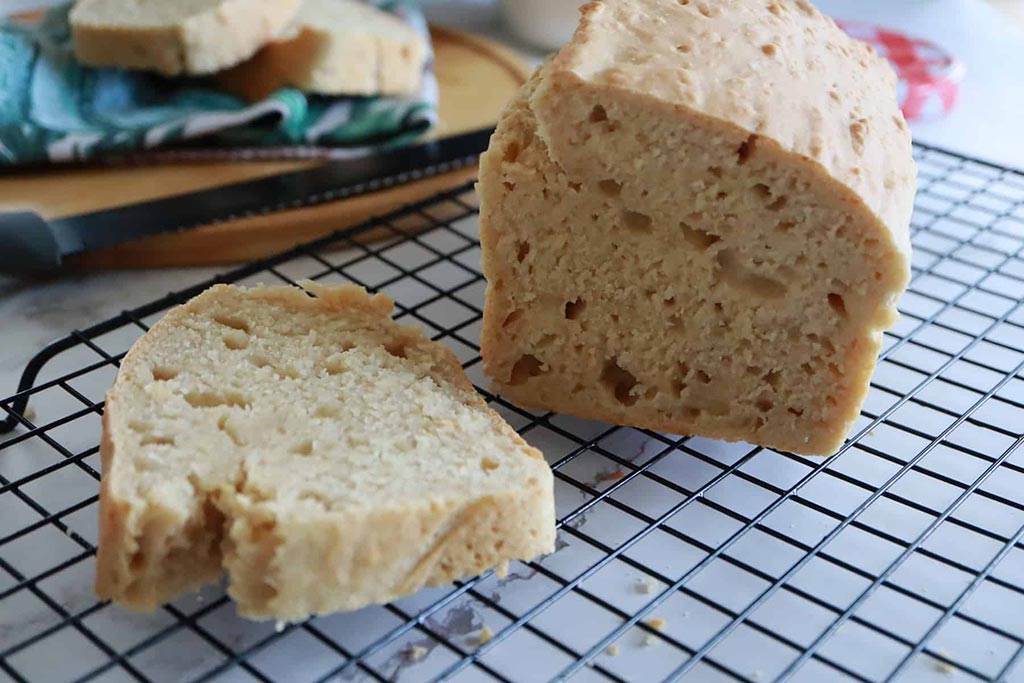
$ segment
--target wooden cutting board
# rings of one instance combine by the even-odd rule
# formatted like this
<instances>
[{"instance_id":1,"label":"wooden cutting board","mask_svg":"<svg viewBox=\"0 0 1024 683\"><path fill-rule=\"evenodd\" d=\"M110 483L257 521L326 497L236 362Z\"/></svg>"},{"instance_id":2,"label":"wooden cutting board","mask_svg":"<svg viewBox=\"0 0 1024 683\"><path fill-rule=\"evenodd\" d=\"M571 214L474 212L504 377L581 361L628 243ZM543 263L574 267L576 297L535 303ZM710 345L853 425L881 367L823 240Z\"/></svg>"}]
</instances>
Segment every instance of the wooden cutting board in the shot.
<instances>
[{"instance_id":1,"label":"wooden cutting board","mask_svg":"<svg viewBox=\"0 0 1024 683\"><path fill-rule=\"evenodd\" d=\"M222 264L250 260L276 252L424 198L475 178L476 168L467 168L395 188L327 204L263 216L246 218L136 242L69 260L69 266L80 268L144 268L166 266ZM107 168L92 167L64 168L0 175L0 210L31 209L50 219L310 167L325 163L321 160L185 162L147 166ZM440 124L430 135L437 138L494 124L502 108L529 75L529 66L516 54L482 37L432 26L436 71L440 87Z\"/></svg>"}]
</instances>

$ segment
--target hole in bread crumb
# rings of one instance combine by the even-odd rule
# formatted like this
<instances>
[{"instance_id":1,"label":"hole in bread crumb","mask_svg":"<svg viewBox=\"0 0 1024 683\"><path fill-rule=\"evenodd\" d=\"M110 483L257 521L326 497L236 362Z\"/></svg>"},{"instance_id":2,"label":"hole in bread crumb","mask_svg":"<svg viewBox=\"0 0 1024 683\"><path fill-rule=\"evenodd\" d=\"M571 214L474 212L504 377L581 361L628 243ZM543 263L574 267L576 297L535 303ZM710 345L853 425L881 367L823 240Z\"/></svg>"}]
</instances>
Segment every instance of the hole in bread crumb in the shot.
<instances>
[{"instance_id":1,"label":"hole in bread crumb","mask_svg":"<svg viewBox=\"0 0 1024 683\"><path fill-rule=\"evenodd\" d=\"M843 373L835 363L830 362L826 365L832 373L837 377L842 377L844 373Z\"/></svg>"},{"instance_id":2,"label":"hole in bread crumb","mask_svg":"<svg viewBox=\"0 0 1024 683\"><path fill-rule=\"evenodd\" d=\"M137 573L144 569L146 562L146 558L145 554L141 549L132 554L129 562L130 570Z\"/></svg>"},{"instance_id":3,"label":"hole in bread crumb","mask_svg":"<svg viewBox=\"0 0 1024 683\"><path fill-rule=\"evenodd\" d=\"M525 241L518 244L516 257L518 262L522 263L530 252L530 243Z\"/></svg>"},{"instance_id":4,"label":"hole in bread crumb","mask_svg":"<svg viewBox=\"0 0 1024 683\"><path fill-rule=\"evenodd\" d=\"M589 116L589 122L594 123L602 122L608 120L607 112L602 105L595 105L592 110Z\"/></svg>"},{"instance_id":5,"label":"hole in bread crumb","mask_svg":"<svg viewBox=\"0 0 1024 683\"><path fill-rule=\"evenodd\" d=\"M793 221L780 221L776 226L776 230L783 232L787 232L796 226ZM802 255L801 256L805 262L806 261L806 257Z\"/></svg>"},{"instance_id":6,"label":"hole in bread crumb","mask_svg":"<svg viewBox=\"0 0 1024 683\"><path fill-rule=\"evenodd\" d=\"M610 197L620 196L622 186L621 184L612 179L606 179L598 182L598 187L603 194Z\"/></svg>"},{"instance_id":7,"label":"hole in bread crumb","mask_svg":"<svg viewBox=\"0 0 1024 683\"><path fill-rule=\"evenodd\" d=\"M774 389L778 389L778 383L780 378L780 374L778 371L772 370L763 375L762 379Z\"/></svg>"},{"instance_id":8,"label":"hole in bread crumb","mask_svg":"<svg viewBox=\"0 0 1024 683\"><path fill-rule=\"evenodd\" d=\"M676 46L676 50L681 53L685 54L691 52L692 48L690 44L680 44Z\"/></svg>"},{"instance_id":9,"label":"hole in bread crumb","mask_svg":"<svg viewBox=\"0 0 1024 683\"><path fill-rule=\"evenodd\" d=\"M756 134L752 134L741 144L737 150L737 161L738 165L742 165L746 163L754 152L757 144L758 137Z\"/></svg>"},{"instance_id":10,"label":"hole in bread crumb","mask_svg":"<svg viewBox=\"0 0 1024 683\"><path fill-rule=\"evenodd\" d=\"M576 192L580 192L582 188L582 184L578 182L568 181L568 187L572 190Z\"/></svg>"},{"instance_id":11,"label":"hole in bread crumb","mask_svg":"<svg viewBox=\"0 0 1024 683\"><path fill-rule=\"evenodd\" d=\"M502 328L506 328L518 321L522 317L523 313L522 310L517 309L509 313L505 318L502 323Z\"/></svg>"},{"instance_id":12,"label":"hole in bread crumb","mask_svg":"<svg viewBox=\"0 0 1024 683\"><path fill-rule=\"evenodd\" d=\"M514 183L508 182L504 182L503 185L506 190L506 191L511 192L515 190L516 188L516 184Z\"/></svg>"},{"instance_id":13,"label":"hole in bread crumb","mask_svg":"<svg viewBox=\"0 0 1024 683\"><path fill-rule=\"evenodd\" d=\"M153 379L157 381L166 381L174 379L178 374L178 370L176 369L165 366L155 366L151 371Z\"/></svg>"},{"instance_id":14,"label":"hole in bread crumb","mask_svg":"<svg viewBox=\"0 0 1024 683\"><path fill-rule=\"evenodd\" d=\"M698 370L696 374L698 378L702 383L707 384L711 383L711 378L709 374L702 370Z\"/></svg>"},{"instance_id":15,"label":"hole in bread crumb","mask_svg":"<svg viewBox=\"0 0 1024 683\"><path fill-rule=\"evenodd\" d=\"M688 384L680 378L676 378L672 380L671 386L672 390L675 395L680 395L688 388Z\"/></svg>"},{"instance_id":16,"label":"hole in bread crumb","mask_svg":"<svg viewBox=\"0 0 1024 683\"><path fill-rule=\"evenodd\" d=\"M233 407L249 408L252 404L240 394L236 392L215 393L213 392L190 392L183 397L193 408L208 408L224 406Z\"/></svg>"},{"instance_id":17,"label":"hole in bread crumb","mask_svg":"<svg viewBox=\"0 0 1024 683\"><path fill-rule=\"evenodd\" d=\"M755 421L755 424L754 429L757 430L763 428L766 423L763 417L757 417Z\"/></svg>"},{"instance_id":18,"label":"hole in bread crumb","mask_svg":"<svg viewBox=\"0 0 1024 683\"><path fill-rule=\"evenodd\" d=\"M629 210L625 210L622 214L622 221L624 226L629 230L635 232L651 232L652 220L649 215Z\"/></svg>"},{"instance_id":19,"label":"hole in bread crumb","mask_svg":"<svg viewBox=\"0 0 1024 683\"><path fill-rule=\"evenodd\" d=\"M586 308L586 302L582 297L578 297L575 301L566 302L564 309L564 318L574 320L580 317Z\"/></svg>"},{"instance_id":20,"label":"hole in bread crumb","mask_svg":"<svg viewBox=\"0 0 1024 683\"><path fill-rule=\"evenodd\" d=\"M678 0L680 5L685 6L689 4L690 0Z\"/></svg>"},{"instance_id":21,"label":"hole in bread crumb","mask_svg":"<svg viewBox=\"0 0 1024 683\"><path fill-rule=\"evenodd\" d=\"M771 198L772 194L770 189L766 184L758 183L751 187L751 192L755 198L765 201Z\"/></svg>"},{"instance_id":22,"label":"hole in bread crumb","mask_svg":"<svg viewBox=\"0 0 1024 683\"><path fill-rule=\"evenodd\" d=\"M698 4L698 9L701 15L708 18L714 16L712 11L710 7L705 3L702 2Z\"/></svg>"},{"instance_id":23,"label":"hole in bread crumb","mask_svg":"<svg viewBox=\"0 0 1024 683\"><path fill-rule=\"evenodd\" d=\"M405 339L396 339L385 344L385 350L392 356L403 359L408 358L408 348L409 340Z\"/></svg>"},{"instance_id":24,"label":"hole in bread crumb","mask_svg":"<svg viewBox=\"0 0 1024 683\"><path fill-rule=\"evenodd\" d=\"M637 382L636 378L626 370L619 366L616 359L612 358L605 363L600 379L601 383L612 393L617 401L626 406L633 406L638 398L630 393Z\"/></svg>"},{"instance_id":25,"label":"hole in bread crumb","mask_svg":"<svg viewBox=\"0 0 1024 683\"><path fill-rule=\"evenodd\" d=\"M796 409L792 408L788 408L787 411L788 412L793 415L799 417L803 415L803 410Z\"/></svg>"},{"instance_id":26,"label":"hole in bread crumb","mask_svg":"<svg viewBox=\"0 0 1024 683\"><path fill-rule=\"evenodd\" d=\"M481 467L483 471L491 471L495 470L499 468L499 463L492 459L488 458L484 458L481 462Z\"/></svg>"},{"instance_id":27,"label":"hole in bread crumb","mask_svg":"<svg viewBox=\"0 0 1024 683\"><path fill-rule=\"evenodd\" d=\"M837 403L836 399L832 396L827 396L826 398L826 402L828 405L833 407L837 405Z\"/></svg>"},{"instance_id":28,"label":"hole in bread crumb","mask_svg":"<svg viewBox=\"0 0 1024 683\"><path fill-rule=\"evenodd\" d=\"M235 430L233 426L228 423L228 415L221 415L218 419L217 425L218 430L226 434L236 446L242 446L246 443L241 439L239 435Z\"/></svg>"},{"instance_id":29,"label":"hole in bread crumb","mask_svg":"<svg viewBox=\"0 0 1024 683\"><path fill-rule=\"evenodd\" d=\"M777 50L776 46L772 44L766 44L761 47L761 51L768 56L773 56L776 54Z\"/></svg>"},{"instance_id":30,"label":"hole in bread crumb","mask_svg":"<svg viewBox=\"0 0 1024 683\"><path fill-rule=\"evenodd\" d=\"M648 400L652 400L658 395L658 391L656 387L651 387L646 390L644 394L644 398Z\"/></svg>"},{"instance_id":31,"label":"hole in bread crumb","mask_svg":"<svg viewBox=\"0 0 1024 683\"><path fill-rule=\"evenodd\" d=\"M314 413L315 417L326 418L336 418L341 414L338 406L330 404L319 404Z\"/></svg>"},{"instance_id":32,"label":"hole in bread crumb","mask_svg":"<svg viewBox=\"0 0 1024 683\"><path fill-rule=\"evenodd\" d=\"M311 439L305 439L292 447L291 452L298 455L307 456L311 455L313 451L313 444Z\"/></svg>"},{"instance_id":33,"label":"hole in bread crumb","mask_svg":"<svg viewBox=\"0 0 1024 683\"><path fill-rule=\"evenodd\" d=\"M721 280L731 287L735 288L748 295L765 298L781 298L786 294L787 288L783 283L765 276L752 272L743 266L738 257L730 250L726 249L719 252L716 257L721 271Z\"/></svg>"},{"instance_id":34,"label":"hole in bread crumb","mask_svg":"<svg viewBox=\"0 0 1024 683\"><path fill-rule=\"evenodd\" d=\"M801 368L805 374L809 375L813 375L814 373L813 367L808 363L802 363Z\"/></svg>"},{"instance_id":35,"label":"hole in bread crumb","mask_svg":"<svg viewBox=\"0 0 1024 683\"><path fill-rule=\"evenodd\" d=\"M175 439L172 437L147 434L140 439L140 445L144 446L151 445L175 445Z\"/></svg>"},{"instance_id":36,"label":"hole in bread crumb","mask_svg":"<svg viewBox=\"0 0 1024 683\"><path fill-rule=\"evenodd\" d=\"M684 408L684 412L688 417L692 418L696 418L700 417L702 412L701 409L693 407Z\"/></svg>"},{"instance_id":37,"label":"hole in bread crumb","mask_svg":"<svg viewBox=\"0 0 1024 683\"><path fill-rule=\"evenodd\" d=\"M218 314L214 316L214 321L220 324L246 333L250 332L250 327L248 323L240 318L224 314Z\"/></svg>"},{"instance_id":38,"label":"hole in bread crumb","mask_svg":"<svg viewBox=\"0 0 1024 683\"><path fill-rule=\"evenodd\" d=\"M541 375L543 372L541 361L531 354L525 354L515 363L512 369L509 382L512 385L518 385L522 384L531 378Z\"/></svg>"},{"instance_id":39,"label":"hole in bread crumb","mask_svg":"<svg viewBox=\"0 0 1024 683\"><path fill-rule=\"evenodd\" d=\"M224 343L227 348L233 350L242 350L248 347L249 341L249 335L239 330L232 330L225 333L222 337Z\"/></svg>"},{"instance_id":40,"label":"hole in bread crumb","mask_svg":"<svg viewBox=\"0 0 1024 683\"><path fill-rule=\"evenodd\" d=\"M780 211L786 206L788 202L788 198L784 195L780 196L766 206L770 211Z\"/></svg>"},{"instance_id":41,"label":"hole in bread crumb","mask_svg":"<svg viewBox=\"0 0 1024 683\"><path fill-rule=\"evenodd\" d=\"M722 303L718 302L717 301L714 305L714 309L717 314L721 314L724 312L724 308Z\"/></svg>"},{"instance_id":42,"label":"hole in bread crumb","mask_svg":"<svg viewBox=\"0 0 1024 683\"><path fill-rule=\"evenodd\" d=\"M758 399L755 404L759 411L764 412L769 412L773 408L773 404L770 400L764 399Z\"/></svg>"},{"instance_id":43,"label":"hole in bread crumb","mask_svg":"<svg viewBox=\"0 0 1024 683\"><path fill-rule=\"evenodd\" d=\"M521 150L518 141L511 141L506 147L504 152L503 159L506 163L513 163L517 161Z\"/></svg>"},{"instance_id":44,"label":"hole in bread crumb","mask_svg":"<svg viewBox=\"0 0 1024 683\"><path fill-rule=\"evenodd\" d=\"M700 229L693 228L684 222L680 222L679 226L686 242L698 250L704 251L714 244L720 241L720 237Z\"/></svg>"},{"instance_id":45,"label":"hole in bread crumb","mask_svg":"<svg viewBox=\"0 0 1024 683\"><path fill-rule=\"evenodd\" d=\"M723 176L723 171L721 167L717 166L708 167L707 171L709 174L717 179L721 179Z\"/></svg>"},{"instance_id":46,"label":"hole in bread crumb","mask_svg":"<svg viewBox=\"0 0 1024 683\"><path fill-rule=\"evenodd\" d=\"M847 312L844 300L842 296L836 293L829 293L827 298L830 306L834 312L842 318L847 318Z\"/></svg>"}]
</instances>

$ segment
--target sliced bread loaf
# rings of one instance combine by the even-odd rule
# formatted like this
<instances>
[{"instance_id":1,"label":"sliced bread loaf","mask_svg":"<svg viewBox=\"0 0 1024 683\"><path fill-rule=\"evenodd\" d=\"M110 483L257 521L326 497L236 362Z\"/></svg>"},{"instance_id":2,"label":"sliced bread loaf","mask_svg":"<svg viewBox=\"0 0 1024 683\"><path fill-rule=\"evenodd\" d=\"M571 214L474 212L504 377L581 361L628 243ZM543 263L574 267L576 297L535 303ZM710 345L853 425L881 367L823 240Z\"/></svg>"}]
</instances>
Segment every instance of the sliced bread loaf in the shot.
<instances>
[{"instance_id":1,"label":"sliced bread loaf","mask_svg":"<svg viewBox=\"0 0 1024 683\"><path fill-rule=\"evenodd\" d=\"M266 45L255 57L218 78L230 90L251 100L260 98L282 86L291 86L310 92L331 95L381 95L398 96L415 94L421 83L429 48L424 38L400 19L361 0L303 0L288 34Z\"/></svg>"},{"instance_id":2,"label":"sliced bread loaf","mask_svg":"<svg viewBox=\"0 0 1024 683\"><path fill-rule=\"evenodd\" d=\"M151 609L180 593L228 574L230 593L244 617L297 620L314 613L356 609L479 572L510 560L531 558L554 549L553 475L539 452L529 447L474 391L455 356L414 329L391 321L391 301L352 286L327 287L308 284L316 299L290 286L246 290L220 284L172 311L140 340L125 358L105 408L96 589L100 595L132 608Z\"/></svg>"},{"instance_id":3,"label":"sliced bread loaf","mask_svg":"<svg viewBox=\"0 0 1024 683\"><path fill-rule=\"evenodd\" d=\"M232 66L250 57L264 44L285 29L298 8L299 0L78 0L70 14L75 54L80 61L89 65L154 71L169 76L184 74L198 75L207 74Z\"/></svg>"},{"instance_id":4,"label":"sliced bread loaf","mask_svg":"<svg viewBox=\"0 0 1024 683\"><path fill-rule=\"evenodd\" d=\"M881 345L882 332L896 320L895 303L909 276L909 221L916 181L909 132L896 103L894 73L869 47L850 38L805 0L731 0L705 1L597 0L584 6L582 21L572 41L536 74L504 112L482 163L480 178L483 266L488 282L482 342L484 367L500 392L521 405L678 433L754 442L807 455L836 450L858 414Z\"/></svg>"}]
</instances>

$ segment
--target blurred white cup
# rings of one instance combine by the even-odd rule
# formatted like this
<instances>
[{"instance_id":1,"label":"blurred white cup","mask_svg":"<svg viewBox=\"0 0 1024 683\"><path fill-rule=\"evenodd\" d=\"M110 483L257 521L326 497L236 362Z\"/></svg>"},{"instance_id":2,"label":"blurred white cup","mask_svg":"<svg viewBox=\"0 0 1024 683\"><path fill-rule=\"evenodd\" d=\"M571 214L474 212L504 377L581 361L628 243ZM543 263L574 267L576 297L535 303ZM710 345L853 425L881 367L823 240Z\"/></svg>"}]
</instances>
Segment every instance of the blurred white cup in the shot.
<instances>
[{"instance_id":1,"label":"blurred white cup","mask_svg":"<svg viewBox=\"0 0 1024 683\"><path fill-rule=\"evenodd\" d=\"M501 0L501 10L504 21L516 37L535 46L551 50L558 49L570 39L579 21L579 8L585 0Z\"/></svg>"}]
</instances>

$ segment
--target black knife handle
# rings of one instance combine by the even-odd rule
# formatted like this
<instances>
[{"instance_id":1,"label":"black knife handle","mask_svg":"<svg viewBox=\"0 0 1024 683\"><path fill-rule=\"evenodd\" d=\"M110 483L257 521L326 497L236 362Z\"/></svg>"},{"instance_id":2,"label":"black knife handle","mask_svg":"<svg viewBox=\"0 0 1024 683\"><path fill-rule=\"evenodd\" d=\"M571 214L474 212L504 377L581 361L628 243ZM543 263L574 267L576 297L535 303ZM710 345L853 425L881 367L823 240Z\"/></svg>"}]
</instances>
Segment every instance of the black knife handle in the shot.
<instances>
[{"instance_id":1,"label":"black knife handle","mask_svg":"<svg viewBox=\"0 0 1024 683\"><path fill-rule=\"evenodd\" d=\"M55 271L61 265L62 251L56 237L49 224L38 214L31 212L0 213L0 272L20 275L39 274Z\"/></svg>"}]
</instances>

